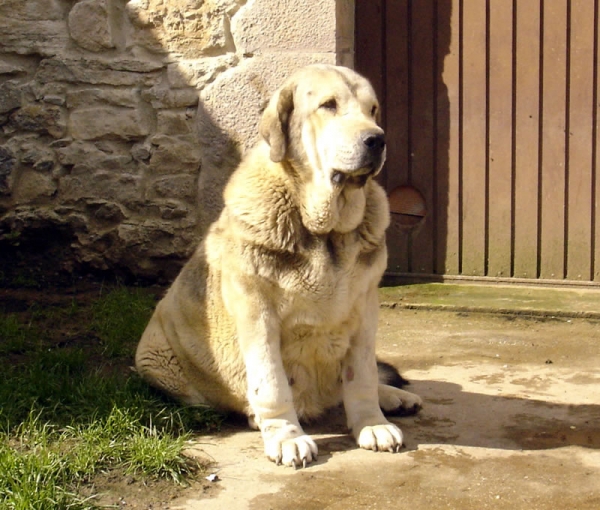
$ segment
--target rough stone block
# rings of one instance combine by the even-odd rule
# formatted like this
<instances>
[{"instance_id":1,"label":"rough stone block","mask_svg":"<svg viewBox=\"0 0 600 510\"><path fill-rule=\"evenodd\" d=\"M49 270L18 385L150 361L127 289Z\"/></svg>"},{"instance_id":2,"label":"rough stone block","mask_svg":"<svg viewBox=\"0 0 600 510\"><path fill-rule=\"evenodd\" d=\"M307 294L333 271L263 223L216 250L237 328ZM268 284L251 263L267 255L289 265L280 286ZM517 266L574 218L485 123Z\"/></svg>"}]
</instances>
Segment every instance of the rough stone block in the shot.
<instances>
[{"instance_id":1,"label":"rough stone block","mask_svg":"<svg viewBox=\"0 0 600 510\"><path fill-rule=\"evenodd\" d=\"M66 28L66 4L59 0L1 0L0 5L0 32L2 36L1 45L5 53L52 55L62 50L68 44L68 32Z\"/></svg>"},{"instance_id":2,"label":"rough stone block","mask_svg":"<svg viewBox=\"0 0 600 510\"><path fill-rule=\"evenodd\" d=\"M2 47L5 52L27 55L36 54L44 56L52 56L61 52L67 45L69 40L66 20L48 20L38 21L27 19L17 19L0 11L0 32L2 35Z\"/></svg>"},{"instance_id":3,"label":"rough stone block","mask_svg":"<svg viewBox=\"0 0 600 510\"><path fill-rule=\"evenodd\" d=\"M11 194L11 177L17 162L14 154L9 148L0 146L0 196L6 196Z\"/></svg>"},{"instance_id":4,"label":"rough stone block","mask_svg":"<svg viewBox=\"0 0 600 510\"><path fill-rule=\"evenodd\" d=\"M167 72L168 80L171 87L178 88L194 87L198 89L202 88L208 83L214 80L217 75L236 65L239 61L239 57L233 53L228 53L226 55L189 60L190 59L183 59L168 65Z\"/></svg>"},{"instance_id":5,"label":"rough stone block","mask_svg":"<svg viewBox=\"0 0 600 510\"><path fill-rule=\"evenodd\" d=\"M196 197L196 177L192 175L183 174L185 175L173 175L156 179L149 187L148 198L169 198L190 201L194 201Z\"/></svg>"},{"instance_id":6,"label":"rough stone block","mask_svg":"<svg viewBox=\"0 0 600 510\"><path fill-rule=\"evenodd\" d=\"M71 36L79 46L85 49L96 52L115 47L112 35L108 12L108 5L106 0L82 0L75 4L69 14L68 21L69 30Z\"/></svg>"},{"instance_id":7,"label":"rough stone block","mask_svg":"<svg viewBox=\"0 0 600 510\"><path fill-rule=\"evenodd\" d=\"M297 0L255 0L244 5L232 20L231 28L237 50L244 54L265 53L269 51L290 51L319 53L320 52L335 52L336 44L336 0L305 0L301 2Z\"/></svg>"},{"instance_id":8,"label":"rough stone block","mask_svg":"<svg viewBox=\"0 0 600 510\"><path fill-rule=\"evenodd\" d=\"M158 268L165 263L160 260L186 259L197 241L188 229L184 230L175 227L171 221L157 220L133 221L123 221L117 228L118 236L118 245L122 251L118 258L121 263L124 261L129 263L139 272L156 275Z\"/></svg>"},{"instance_id":9,"label":"rough stone block","mask_svg":"<svg viewBox=\"0 0 600 510\"><path fill-rule=\"evenodd\" d=\"M66 10L65 3L60 0L3 0L0 6L0 15L14 18L15 19L23 19L35 21L56 20L63 20L66 16Z\"/></svg>"},{"instance_id":10,"label":"rough stone block","mask_svg":"<svg viewBox=\"0 0 600 510\"><path fill-rule=\"evenodd\" d=\"M184 136L178 136L156 135L150 140L154 148L149 163L149 172L154 175L161 174L178 174L183 173L196 174L200 168L201 152L196 139L194 135Z\"/></svg>"},{"instance_id":11,"label":"rough stone block","mask_svg":"<svg viewBox=\"0 0 600 510\"><path fill-rule=\"evenodd\" d=\"M89 162L92 165L96 164L94 160L97 158L97 154L100 152L92 142L85 142L77 140L73 141L69 140L61 140L61 146L56 149L57 156L60 163L67 166L72 166L85 161Z\"/></svg>"},{"instance_id":12,"label":"rough stone block","mask_svg":"<svg viewBox=\"0 0 600 510\"><path fill-rule=\"evenodd\" d=\"M95 172L91 171L88 173L81 173L65 176L61 179L59 193L59 201L68 203L75 202L85 199L93 199L94 201L100 199L111 201L127 206L128 202L134 202L139 201L142 194L141 179L139 176L128 174L115 174L114 172L100 171Z\"/></svg>"},{"instance_id":13,"label":"rough stone block","mask_svg":"<svg viewBox=\"0 0 600 510\"><path fill-rule=\"evenodd\" d=\"M21 106L21 93L20 86L14 82L8 81L0 84L0 114L7 113Z\"/></svg>"},{"instance_id":14,"label":"rough stone block","mask_svg":"<svg viewBox=\"0 0 600 510\"><path fill-rule=\"evenodd\" d=\"M69 119L69 129L73 139L86 140L93 140L105 137L114 137L126 140L134 140L147 136L150 132L151 120L147 118L144 111L140 109L109 107L98 107L73 110Z\"/></svg>"},{"instance_id":15,"label":"rough stone block","mask_svg":"<svg viewBox=\"0 0 600 510\"><path fill-rule=\"evenodd\" d=\"M188 135L194 133L194 118L196 113L195 110L187 109L184 111L179 111L161 110L157 112L157 119L156 130L158 134L175 135Z\"/></svg>"},{"instance_id":16,"label":"rough stone block","mask_svg":"<svg viewBox=\"0 0 600 510\"><path fill-rule=\"evenodd\" d=\"M64 82L78 84L106 85L119 86L152 86L160 80L160 71L165 65L152 61L122 57L114 59L98 58L76 58L64 57L47 59L41 62L35 76L36 80L42 84L54 82Z\"/></svg>"},{"instance_id":17,"label":"rough stone block","mask_svg":"<svg viewBox=\"0 0 600 510\"><path fill-rule=\"evenodd\" d=\"M152 152L152 145L148 142L141 142L133 145L131 149L131 154L134 160L141 162L146 162L150 159Z\"/></svg>"},{"instance_id":18,"label":"rough stone block","mask_svg":"<svg viewBox=\"0 0 600 510\"><path fill-rule=\"evenodd\" d=\"M17 110L10 116L12 129L47 134L55 138L60 138L66 134L66 126L65 115L63 109L57 106L43 103L34 103L25 105Z\"/></svg>"},{"instance_id":19,"label":"rough stone block","mask_svg":"<svg viewBox=\"0 0 600 510\"><path fill-rule=\"evenodd\" d=\"M186 218L190 215L190 207L183 203L176 201L170 200L163 203L159 205L159 214L162 219L171 220L178 220Z\"/></svg>"},{"instance_id":20,"label":"rough stone block","mask_svg":"<svg viewBox=\"0 0 600 510\"><path fill-rule=\"evenodd\" d=\"M92 219L104 224L115 224L120 222L128 216L124 208L120 205L114 202L103 200L93 201L91 200L86 203L86 207Z\"/></svg>"},{"instance_id":21,"label":"rough stone block","mask_svg":"<svg viewBox=\"0 0 600 510\"><path fill-rule=\"evenodd\" d=\"M54 195L57 189L57 181L50 175L44 174L31 170L24 170L19 177L17 181L14 185L13 193L12 194L16 204L29 203L38 199L50 197Z\"/></svg>"},{"instance_id":22,"label":"rough stone block","mask_svg":"<svg viewBox=\"0 0 600 510\"><path fill-rule=\"evenodd\" d=\"M219 50L224 50L230 45L226 28L228 13L238 6L238 0L171 0L167 3L162 0L130 0L126 6L128 17L131 23L137 29L132 32L130 44L139 45L152 52L177 54L186 58L196 57Z\"/></svg>"},{"instance_id":23,"label":"rough stone block","mask_svg":"<svg viewBox=\"0 0 600 510\"><path fill-rule=\"evenodd\" d=\"M36 101L40 101L59 106L66 106L66 97L68 86L64 83L55 82L43 84L41 84L35 81L29 81L25 87L25 91L32 94Z\"/></svg>"},{"instance_id":24,"label":"rough stone block","mask_svg":"<svg viewBox=\"0 0 600 510\"><path fill-rule=\"evenodd\" d=\"M198 105L198 92L195 88L177 89L170 89L162 85L142 91L141 98L150 103L154 109L179 108L183 108Z\"/></svg>"},{"instance_id":25,"label":"rough stone block","mask_svg":"<svg viewBox=\"0 0 600 510\"><path fill-rule=\"evenodd\" d=\"M138 164L134 160L129 150L125 147L123 147L117 142L114 147L110 146L104 146L99 142L88 142L79 140L75 140L68 143L63 146L56 149L57 158L60 164L68 168L72 175L89 173L98 170L108 170L120 173L128 173L133 174L138 173Z\"/></svg>"},{"instance_id":26,"label":"rough stone block","mask_svg":"<svg viewBox=\"0 0 600 510\"><path fill-rule=\"evenodd\" d=\"M11 56L9 60L5 60L0 53L0 75L5 75L5 76L22 74L26 72L26 67L13 62Z\"/></svg>"},{"instance_id":27,"label":"rough stone block","mask_svg":"<svg viewBox=\"0 0 600 510\"><path fill-rule=\"evenodd\" d=\"M66 103L69 108L74 108L87 107L99 105L109 105L133 108L139 105L139 99L137 90L132 88L126 89L111 88L107 89L103 88L87 88L85 89L77 89L68 91L66 98Z\"/></svg>"},{"instance_id":28,"label":"rough stone block","mask_svg":"<svg viewBox=\"0 0 600 510\"><path fill-rule=\"evenodd\" d=\"M28 165L40 172L49 172L54 168L56 156L55 151L38 141L30 141L22 143L21 147L21 155L20 160L22 164Z\"/></svg>"}]
</instances>

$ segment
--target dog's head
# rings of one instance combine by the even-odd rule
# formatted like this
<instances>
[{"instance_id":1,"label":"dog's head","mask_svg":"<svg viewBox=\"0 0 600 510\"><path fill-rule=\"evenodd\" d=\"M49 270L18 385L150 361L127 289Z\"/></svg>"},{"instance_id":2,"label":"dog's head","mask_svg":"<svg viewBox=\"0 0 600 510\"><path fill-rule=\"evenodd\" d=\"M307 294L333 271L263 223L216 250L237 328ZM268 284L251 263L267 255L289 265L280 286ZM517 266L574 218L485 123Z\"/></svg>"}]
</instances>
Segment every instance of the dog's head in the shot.
<instances>
[{"instance_id":1,"label":"dog's head","mask_svg":"<svg viewBox=\"0 0 600 510\"><path fill-rule=\"evenodd\" d=\"M332 230L348 231L356 227L364 212L365 200L364 186L371 178L379 173L385 160L386 150L384 133L377 123L379 116L379 105L372 87L366 79L348 68L324 65L316 65L306 67L294 73L272 97L261 119L260 133L270 146L270 157L275 162L288 161L300 177L303 192L302 203L304 224L314 233L325 233Z\"/></svg>"}]
</instances>

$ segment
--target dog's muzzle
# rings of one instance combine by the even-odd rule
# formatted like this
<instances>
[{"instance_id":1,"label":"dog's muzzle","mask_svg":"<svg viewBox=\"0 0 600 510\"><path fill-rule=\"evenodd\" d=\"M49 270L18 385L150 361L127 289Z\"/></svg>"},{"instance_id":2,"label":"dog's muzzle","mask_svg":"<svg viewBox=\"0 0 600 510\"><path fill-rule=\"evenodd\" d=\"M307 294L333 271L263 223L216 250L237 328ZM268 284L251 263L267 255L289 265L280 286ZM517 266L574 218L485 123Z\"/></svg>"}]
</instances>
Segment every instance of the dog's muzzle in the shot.
<instances>
[{"instance_id":1,"label":"dog's muzzle","mask_svg":"<svg viewBox=\"0 0 600 510\"><path fill-rule=\"evenodd\" d=\"M381 157L386 146L385 137L384 133L382 132L367 131L362 133L361 136L362 141L366 147L368 152L375 158L377 157L381 158Z\"/></svg>"},{"instance_id":2,"label":"dog's muzzle","mask_svg":"<svg viewBox=\"0 0 600 510\"><path fill-rule=\"evenodd\" d=\"M351 185L360 187L364 186L368 178L378 174L385 160L386 146L385 136L382 130L369 129L360 133L360 140L362 147L359 160L354 162L355 168L353 169L334 170L331 176L332 183L337 186Z\"/></svg>"},{"instance_id":3,"label":"dog's muzzle","mask_svg":"<svg viewBox=\"0 0 600 510\"><path fill-rule=\"evenodd\" d=\"M382 130L370 130L361 133L361 139L365 147L364 156L364 167L370 170L370 174L375 174L380 170L385 158L386 146L385 136Z\"/></svg>"}]
</instances>

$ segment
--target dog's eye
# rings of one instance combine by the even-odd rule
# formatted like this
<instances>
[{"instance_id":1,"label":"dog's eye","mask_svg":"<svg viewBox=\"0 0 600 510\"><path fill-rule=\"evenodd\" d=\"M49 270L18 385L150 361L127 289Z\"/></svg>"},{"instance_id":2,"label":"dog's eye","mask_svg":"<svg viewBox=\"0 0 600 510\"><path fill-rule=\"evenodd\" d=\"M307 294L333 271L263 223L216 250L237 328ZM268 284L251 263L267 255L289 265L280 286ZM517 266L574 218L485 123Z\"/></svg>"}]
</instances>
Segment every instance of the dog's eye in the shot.
<instances>
[{"instance_id":1,"label":"dog's eye","mask_svg":"<svg viewBox=\"0 0 600 510\"><path fill-rule=\"evenodd\" d=\"M377 113L377 109L378 110L376 105L373 105L372 109L371 110L371 116L374 117L375 117Z\"/></svg>"},{"instance_id":2,"label":"dog's eye","mask_svg":"<svg viewBox=\"0 0 600 510\"><path fill-rule=\"evenodd\" d=\"M320 105L320 108L333 112L337 112L337 102L336 100L332 98L324 102Z\"/></svg>"}]
</instances>

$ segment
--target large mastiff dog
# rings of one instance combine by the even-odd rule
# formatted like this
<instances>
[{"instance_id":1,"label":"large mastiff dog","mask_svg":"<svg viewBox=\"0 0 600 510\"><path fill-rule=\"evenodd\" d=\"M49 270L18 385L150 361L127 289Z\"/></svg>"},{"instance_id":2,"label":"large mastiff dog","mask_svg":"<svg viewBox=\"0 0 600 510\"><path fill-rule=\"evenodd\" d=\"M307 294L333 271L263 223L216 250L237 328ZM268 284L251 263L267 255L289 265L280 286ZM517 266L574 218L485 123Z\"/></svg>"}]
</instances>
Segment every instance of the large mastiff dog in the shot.
<instances>
[{"instance_id":1,"label":"large mastiff dog","mask_svg":"<svg viewBox=\"0 0 600 510\"><path fill-rule=\"evenodd\" d=\"M382 412L415 412L421 405L420 397L379 381L375 345L378 314L378 284L386 266L385 231L389 222L388 202L383 190L373 179L381 169L387 153L383 131L377 124L379 106L370 82L348 68L317 65L300 69L287 80L271 99L260 121L261 142L245 156L225 188L223 212L157 307L137 348L136 369L151 384L189 405L205 404L246 414L261 431L266 455L275 462L294 466L305 465L317 458L317 445L303 430L299 420L310 420L343 401L348 425L360 447L377 451L397 452L404 441L399 427L387 421Z\"/></svg>"}]
</instances>

